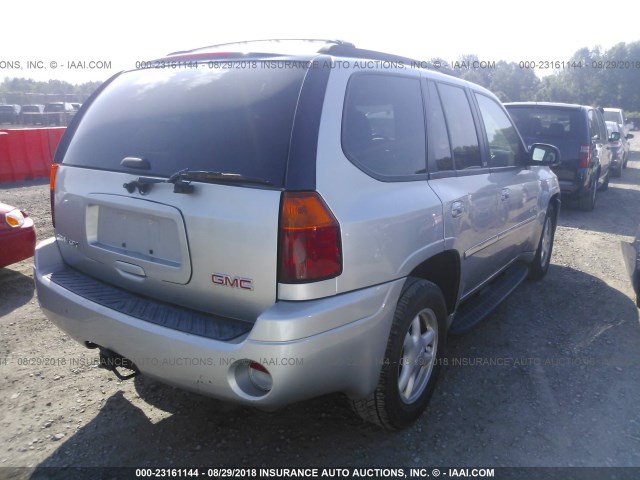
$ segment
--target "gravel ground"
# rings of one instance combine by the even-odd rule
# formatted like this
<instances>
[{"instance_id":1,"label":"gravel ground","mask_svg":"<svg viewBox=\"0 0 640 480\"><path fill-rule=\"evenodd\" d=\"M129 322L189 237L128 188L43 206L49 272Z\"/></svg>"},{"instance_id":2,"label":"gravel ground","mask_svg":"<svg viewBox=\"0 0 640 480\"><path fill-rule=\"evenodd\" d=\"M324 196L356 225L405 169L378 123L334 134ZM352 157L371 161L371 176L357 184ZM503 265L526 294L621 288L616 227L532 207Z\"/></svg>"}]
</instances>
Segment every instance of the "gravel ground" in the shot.
<instances>
[{"instance_id":1,"label":"gravel ground","mask_svg":"<svg viewBox=\"0 0 640 480\"><path fill-rule=\"evenodd\" d=\"M0 271L0 478L48 478L55 472L45 467L81 466L210 467L368 467L633 466L640 467L640 325L632 290L622 259L620 242L631 240L640 221L640 140L632 140L633 157L620 179L612 179L609 191L599 193L596 210L588 214L563 205L549 275L540 283L525 283L487 319L469 334L449 340L448 363L427 411L413 427L399 433L386 433L355 418L341 395L332 395L298 404L270 414L184 392L140 377L123 383L109 372L95 368L96 352L79 346L51 324L39 310L32 278L32 261L23 261ZM35 220L40 240L51 236L48 184L41 181L1 186L0 200L27 210Z\"/></svg>"}]
</instances>

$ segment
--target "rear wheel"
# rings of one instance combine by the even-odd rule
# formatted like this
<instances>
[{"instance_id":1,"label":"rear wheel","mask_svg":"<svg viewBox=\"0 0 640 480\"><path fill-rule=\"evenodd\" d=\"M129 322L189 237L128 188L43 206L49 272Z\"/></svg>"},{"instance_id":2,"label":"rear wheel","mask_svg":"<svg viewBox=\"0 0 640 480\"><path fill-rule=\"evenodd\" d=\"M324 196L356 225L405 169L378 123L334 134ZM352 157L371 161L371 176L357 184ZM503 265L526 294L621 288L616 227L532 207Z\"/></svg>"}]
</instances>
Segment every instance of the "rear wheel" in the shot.
<instances>
[{"instance_id":1,"label":"rear wheel","mask_svg":"<svg viewBox=\"0 0 640 480\"><path fill-rule=\"evenodd\" d=\"M600 188L601 191L604 191L608 190L609 186L610 177L611 173L611 167L607 172L604 182Z\"/></svg>"},{"instance_id":2,"label":"rear wheel","mask_svg":"<svg viewBox=\"0 0 640 480\"><path fill-rule=\"evenodd\" d=\"M439 288L432 283L421 279L410 277L407 281L397 305L378 384L374 392L366 398L352 402L353 409L364 419L390 430L396 430L408 426L422 414L433 392L440 367L440 360L444 349L446 333L446 310L444 298Z\"/></svg>"},{"instance_id":3,"label":"rear wheel","mask_svg":"<svg viewBox=\"0 0 640 480\"><path fill-rule=\"evenodd\" d=\"M529 278L533 280L538 280L543 278L546 274L549 268L555 234L555 230L557 221L557 213L555 206L549 205L545 219L539 243L535 257L529 267Z\"/></svg>"},{"instance_id":4,"label":"rear wheel","mask_svg":"<svg viewBox=\"0 0 640 480\"><path fill-rule=\"evenodd\" d=\"M590 188L580 197L579 201L579 205L580 209L586 211L590 211L594 210L596 202L597 186L597 179L598 177L596 173L593 178Z\"/></svg>"}]
</instances>

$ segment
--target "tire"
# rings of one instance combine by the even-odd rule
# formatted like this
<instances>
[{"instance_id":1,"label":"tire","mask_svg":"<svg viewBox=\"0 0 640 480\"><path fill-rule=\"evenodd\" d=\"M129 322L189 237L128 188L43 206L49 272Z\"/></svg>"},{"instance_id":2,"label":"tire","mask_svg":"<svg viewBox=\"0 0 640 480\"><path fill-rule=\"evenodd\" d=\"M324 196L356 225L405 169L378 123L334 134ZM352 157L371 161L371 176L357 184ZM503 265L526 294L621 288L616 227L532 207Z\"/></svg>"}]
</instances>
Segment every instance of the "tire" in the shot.
<instances>
[{"instance_id":1,"label":"tire","mask_svg":"<svg viewBox=\"0 0 640 480\"><path fill-rule=\"evenodd\" d=\"M611 171L611 167L607 172L603 185L600 187L600 191L604 191L608 190L609 186L610 177Z\"/></svg>"},{"instance_id":2,"label":"tire","mask_svg":"<svg viewBox=\"0 0 640 480\"><path fill-rule=\"evenodd\" d=\"M614 169L611 170L612 177L616 177L617 178L621 177L622 172L621 169L626 167L624 167L625 164L623 162L623 166L620 168Z\"/></svg>"},{"instance_id":3,"label":"tire","mask_svg":"<svg viewBox=\"0 0 640 480\"><path fill-rule=\"evenodd\" d=\"M626 169L627 167L629 153L628 152L624 159L622 163L622 168Z\"/></svg>"},{"instance_id":4,"label":"tire","mask_svg":"<svg viewBox=\"0 0 640 480\"><path fill-rule=\"evenodd\" d=\"M413 277L408 277L397 305L377 386L373 393L361 400L351 401L353 409L365 420L376 424L388 430L398 430L410 425L423 413L434 390L441 365L441 361L446 341L446 324L447 312L443 295L439 288L431 282Z\"/></svg>"},{"instance_id":5,"label":"tire","mask_svg":"<svg viewBox=\"0 0 640 480\"><path fill-rule=\"evenodd\" d=\"M536 254L533 261L529 266L529 271L528 278L532 280L540 280L546 275L549 268L553 247L557 222L557 210L555 206L549 205L543 226Z\"/></svg>"},{"instance_id":6,"label":"tire","mask_svg":"<svg viewBox=\"0 0 640 480\"><path fill-rule=\"evenodd\" d=\"M597 173L594 178L588 191L580 197L579 202L579 206L581 210L586 211L593 211L595 207L596 202L597 188Z\"/></svg>"}]
</instances>

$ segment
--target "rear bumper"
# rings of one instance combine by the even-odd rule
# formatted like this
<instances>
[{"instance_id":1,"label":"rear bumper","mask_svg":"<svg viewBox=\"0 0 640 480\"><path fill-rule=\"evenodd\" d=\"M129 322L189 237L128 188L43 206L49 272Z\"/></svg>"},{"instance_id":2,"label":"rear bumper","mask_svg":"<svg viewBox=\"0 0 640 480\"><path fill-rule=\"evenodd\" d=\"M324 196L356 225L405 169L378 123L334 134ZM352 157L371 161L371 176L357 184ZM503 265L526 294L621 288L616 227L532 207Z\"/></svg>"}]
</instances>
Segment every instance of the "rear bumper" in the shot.
<instances>
[{"instance_id":1,"label":"rear bumper","mask_svg":"<svg viewBox=\"0 0 640 480\"><path fill-rule=\"evenodd\" d=\"M589 186L592 180L592 176L596 173L591 173L586 169L579 169L571 179L558 179L562 197L567 200L576 200L590 193Z\"/></svg>"},{"instance_id":2,"label":"rear bumper","mask_svg":"<svg viewBox=\"0 0 640 480\"><path fill-rule=\"evenodd\" d=\"M353 398L361 398L372 392L376 385L396 304L404 282L400 280L346 294L318 300L298 302L277 302L257 319L250 332L230 341L219 341L157 325L92 302L52 281L51 274L66 267L54 239L49 239L36 247L34 275L41 307L50 320L81 344L90 342L113 351L133 361L142 373L171 385L233 402L271 408L332 392L343 392ZM272 389L267 393L248 389L238 366L254 360L266 367L272 378ZM324 331L317 326L328 318L334 319Z\"/></svg>"}]
</instances>

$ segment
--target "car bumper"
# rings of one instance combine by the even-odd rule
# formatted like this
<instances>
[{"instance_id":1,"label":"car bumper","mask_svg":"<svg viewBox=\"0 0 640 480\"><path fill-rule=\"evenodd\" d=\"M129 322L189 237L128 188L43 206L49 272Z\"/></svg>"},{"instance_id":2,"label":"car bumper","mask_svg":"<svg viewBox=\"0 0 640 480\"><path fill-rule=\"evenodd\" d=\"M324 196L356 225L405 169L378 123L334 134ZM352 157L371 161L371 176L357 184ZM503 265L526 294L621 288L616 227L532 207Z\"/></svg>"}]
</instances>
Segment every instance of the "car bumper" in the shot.
<instances>
[{"instance_id":1,"label":"car bumper","mask_svg":"<svg viewBox=\"0 0 640 480\"><path fill-rule=\"evenodd\" d=\"M400 280L341 295L310 301L276 303L259 317L249 333L230 341L221 341L182 332L132 317L90 301L52 281L51 274L65 266L54 239L49 239L36 247L34 274L40 305L49 319L78 342L96 344L131 360L143 374L175 386L225 400L268 408L280 407L293 402L333 392L343 392L352 398L362 398L375 390L396 305L404 282ZM244 366L250 361L261 363L271 374L272 386L269 392L257 391L248 384ZM329 319L342 319L338 327L334 322L324 330L317 328Z\"/></svg>"},{"instance_id":2,"label":"car bumper","mask_svg":"<svg viewBox=\"0 0 640 480\"><path fill-rule=\"evenodd\" d=\"M5 230L0 231L0 268L4 267L23 260L33 256L36 240L36 233L32 218L26 217L24 225L22 227Z\"/></svg>"},{"instance_id":3,"label":"car bumper","mask_svg":"<svg viewBox=\"0 0 640 480\"><path fill-rule=\"evenodd\" d=\"M563 179L559 178L559 184L562 197L567 200L576 200L590 193L589 186L591 184L592 178L587 169L579 169L571 179Z\"/></svg>"}]
</instances>

